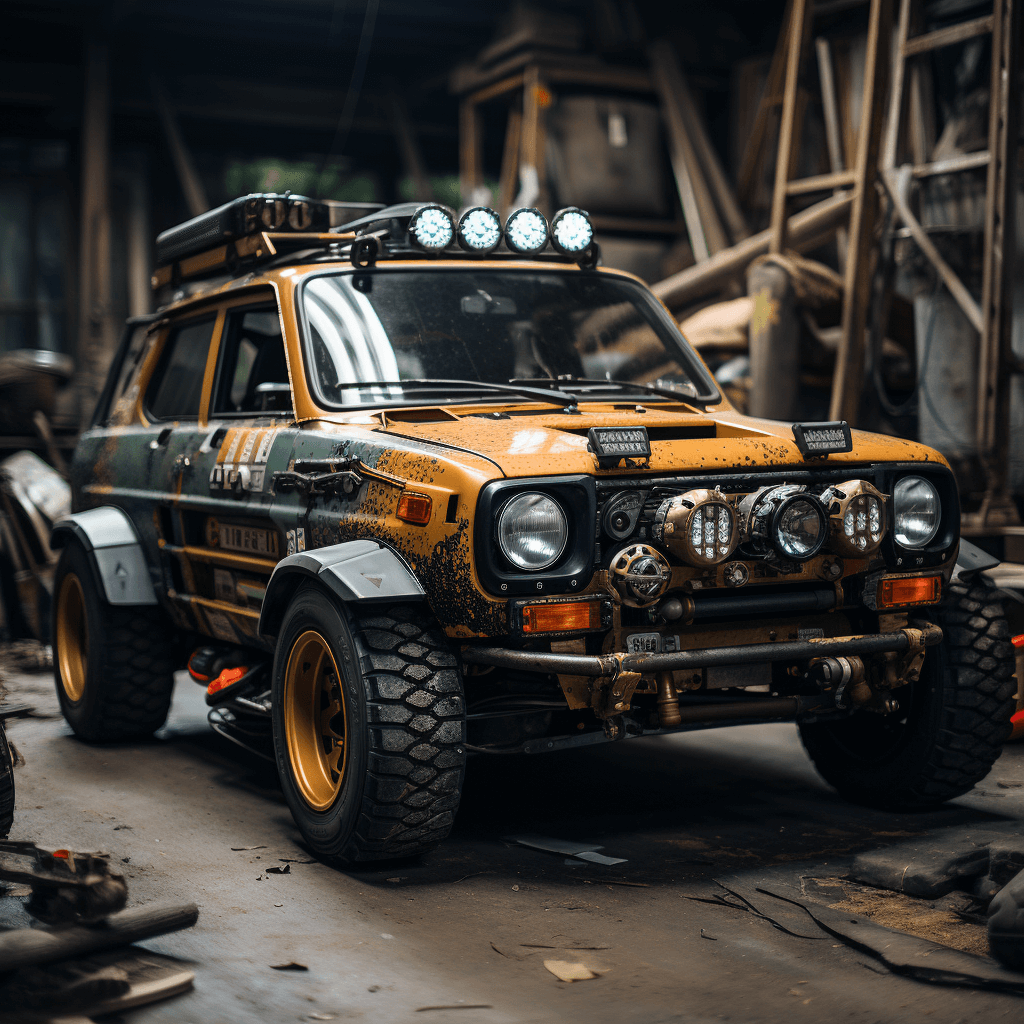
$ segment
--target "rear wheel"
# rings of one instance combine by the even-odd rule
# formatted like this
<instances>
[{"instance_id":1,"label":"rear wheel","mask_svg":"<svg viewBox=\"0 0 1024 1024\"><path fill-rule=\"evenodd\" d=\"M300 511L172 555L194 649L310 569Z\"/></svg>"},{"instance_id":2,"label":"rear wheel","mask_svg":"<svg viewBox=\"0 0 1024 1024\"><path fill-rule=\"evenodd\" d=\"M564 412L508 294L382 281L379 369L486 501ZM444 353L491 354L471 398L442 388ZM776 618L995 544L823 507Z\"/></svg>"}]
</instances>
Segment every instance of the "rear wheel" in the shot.
<instances>
[{"instance_id":1,"label":"rear wheel","mask_svg":"<svg viewBox=\"0 0 1024 1024\"><path fill-rule=\"evenodd\" d=\"M338 865L418 855L437 846L451 830L461 793L465 761L465 719L461 680L456 661L434 619L422 606L400 605L373 611L346 609L312 586L297 593L284 617L274 659L273 704L275 752L284 792L300 831L317 854Z\"/></svg>"},{"instance_id":2,"label":"rear wheel","mask_svg":"<svg viewBox=\"0 0 1024 1024\"><path fill-rule=\"evenodd\" d=\"M986 585L951 584L945 602L928 616L945 630L942 644L928 650L920 680L893 692L901 708L889 716L858 710L843 722L800 725L802 741L819 772L841 795L857 803L893 810L911 810L932 807L967 792L988 773L1010 733L1014 686L1014 655L1002 606Z\"/></svg>"},{"instance_id":3,"label":"rear wheel","mask_svg":"<svg viewBox=\"0 0 1024 1024\"><path fill-rule=\"evenodd\" d=\"M104 597L85 549L73 541L63 549L55 572L53 625L54 663L57 692L63 714L77 736L90 741L124 740L151 734L165 722L169 708L177 659L173 633L160 609L149 606L111 606Z\"/></svg>"}]
</instances>

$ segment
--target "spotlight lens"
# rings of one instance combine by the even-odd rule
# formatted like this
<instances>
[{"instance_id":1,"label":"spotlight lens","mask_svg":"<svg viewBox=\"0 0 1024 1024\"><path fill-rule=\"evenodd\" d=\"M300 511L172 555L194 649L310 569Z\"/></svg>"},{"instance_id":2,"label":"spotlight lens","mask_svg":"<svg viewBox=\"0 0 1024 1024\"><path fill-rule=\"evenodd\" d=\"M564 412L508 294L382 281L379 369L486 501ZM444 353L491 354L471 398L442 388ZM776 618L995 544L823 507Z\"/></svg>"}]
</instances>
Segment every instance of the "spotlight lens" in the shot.
<instances>
[{"instance_id":1,"label":"spotlight lens","mask_svg":"<svg viewBox=\"0 0 1024 1024\"><path fill-rule=\"evenodd\" d=\"M464 248L475 251L490 251L497 246L501 238L501 228L498 216L490 209L479 207L467 211L460 220L459 229L459 238Z\"/></svg>"},{"instance_id":2,"label":"spotlight lens","mask_svg":"<svg viewBox=\"0 0 1024 1024\"><path fill-rule=\"evenodd\" d=\"M593 241L593 229L587 217L582 211L569 209L556 216L552 225L552 237L557 249L563 252L573 254L585 251Z\"/></svg>"},{"instance_id":3,"label":"spotlight lens","mask_svg":"<svg viewBox=\"0 0 1024 1024\"><path fill-rule=\"evenodd\" d=\"M778 516L775 532L776 545L780 552L793 559L802 560L811 557L821 546L824 541L825 529L825 521L823 513L816 504L805 498L796 498L783 504Z\"/></svg>"},{"instance_id":4,"label":"spotlight lens","mask_svg":"<svg viewBox=\"0 0 1024 1024\"><path fill-rule=\"evenodd\" d=\"M410 227L413 235L420 246L427 250L441 250L447 247L452 241L454 237L454 230L451 217L442 209L435 207L429 207L416 214Z\"/></svg>"},{"instance_id":5,"label":"spotlight lens","mask_svg":"<svg viewBox=\"0 0 1024 1024\"><path fill-rule=\"evenodd\" d=\"M546 245L548 238L547 224L544 218L538 211L531 209L522 209L512 214L506 224L506 239L510 248L519 253L530 254L540 251Z\"/></svg>"},{"instance_id":6,"label":"spotlight lens","mask_svg":"<svg viewBox=\"0 0 1024 1024\"><path fill-rule=\"evenodd\" d=\"M560 505L548 496L534 492L527 492L512 499L504 508L498 520L498 542L502 552L513 565L525 570L541 570L555 563L564 550L568 539L568 520Z\"/></svg>"}]
</instances>

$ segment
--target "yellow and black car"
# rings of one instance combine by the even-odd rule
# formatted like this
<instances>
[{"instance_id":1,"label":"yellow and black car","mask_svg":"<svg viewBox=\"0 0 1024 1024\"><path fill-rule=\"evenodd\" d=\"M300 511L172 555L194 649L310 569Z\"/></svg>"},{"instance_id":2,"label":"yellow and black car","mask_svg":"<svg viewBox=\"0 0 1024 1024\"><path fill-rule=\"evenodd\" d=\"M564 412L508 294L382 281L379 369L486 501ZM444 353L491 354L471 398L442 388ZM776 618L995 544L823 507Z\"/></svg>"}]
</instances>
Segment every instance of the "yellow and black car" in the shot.
<instances>
[{"instance_id":1,"label":"yellow and black car","mask_svg":"<svg viewBox=\"0 0 1024 1024\"><path fill-rule=\"evenodd\" d=\"M73 466L73 515L57 524L54 632L59 697L67 720L83 739L106 740L152 733L166 720L174 671L185 665L207 687L213 727L248 745L272 749L289 805L305 838L320 856L339 863L413 855L442 841L455 818L468 755L478 752L522 754L727 723L794 720L819 771L845 798L889 807L922 808L965 792L987 773L1011 727L1013 656L999 602L976 575L985 557L960 540L957 488L942 456L912 441L851 431L845 423L777 423L737 415L665 309L636 277L604 268L585 212L517 210L505 222L482 206L457 214L435 203L356 211L296 196L256 195L237 200L161 235L154 286L171 297L156 315L131 322Z\"/></svg>"}]
</instances>

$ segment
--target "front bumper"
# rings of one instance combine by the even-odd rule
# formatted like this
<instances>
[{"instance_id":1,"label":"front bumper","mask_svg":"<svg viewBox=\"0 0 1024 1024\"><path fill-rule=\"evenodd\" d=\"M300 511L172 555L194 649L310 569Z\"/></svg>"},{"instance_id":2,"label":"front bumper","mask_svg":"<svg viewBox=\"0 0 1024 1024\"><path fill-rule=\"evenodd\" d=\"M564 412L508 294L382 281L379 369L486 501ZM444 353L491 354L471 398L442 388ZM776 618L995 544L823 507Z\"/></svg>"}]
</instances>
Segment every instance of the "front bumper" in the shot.
<instances>
[{"instance_id":1,"label":"front bumper","mask_svg":"<svg viewBox=\"0 0 1024 1024\"><path fill-rule=\"evenodd\" d=\"M464 663L494 666L547 674L582 676L613 679L624 674L643 676L674 670L694 670L708 667L784 661L797 662L826 657L875 655L937 645L943 638L943 631L937 626L923 623L920 628L908 627L893 633L860 635L709 648L667 653L614 653L595 655L516 650L504 648L467 646L461 651Z\"/></svg>"}]
</instances>

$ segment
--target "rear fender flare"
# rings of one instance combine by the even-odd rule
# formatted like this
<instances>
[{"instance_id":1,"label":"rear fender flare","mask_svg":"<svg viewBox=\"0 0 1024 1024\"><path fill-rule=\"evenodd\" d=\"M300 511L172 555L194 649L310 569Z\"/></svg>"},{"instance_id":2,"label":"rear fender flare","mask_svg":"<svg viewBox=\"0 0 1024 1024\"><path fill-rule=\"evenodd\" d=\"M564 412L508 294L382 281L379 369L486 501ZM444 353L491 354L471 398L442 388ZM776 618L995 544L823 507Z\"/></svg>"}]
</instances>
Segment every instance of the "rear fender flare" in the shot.
<instances>
[{"instance_id":1,"label":"rear fender flare","mask_svg":"<svg viewBox=\"0 0 1024 1024\"><path fill-rule=\"evenodd\" d=\"M261 637L276 638L288 604L303 582L312 581L348 604L370 605L404 600L425 601L425 592L409 566L398 553L376 541L360 539L288 555L277 564L268 584L262 607L258 630Z\"/></svg>"},{"instance_id":2,"label":"rear fender flare","mask_svg":"<svg viewBox=\"0 0 1024 1024\"><path fill-rule=\"evenodd\" d=\"M73 540L81 544L89 556L110 605L157 605L157 600L146 559L133 524L127 514L120 508L113 506L102 506L97 508L62 517L54 525L50 540L51 548L57 550Z\"/></svg>"}]
</instances>

